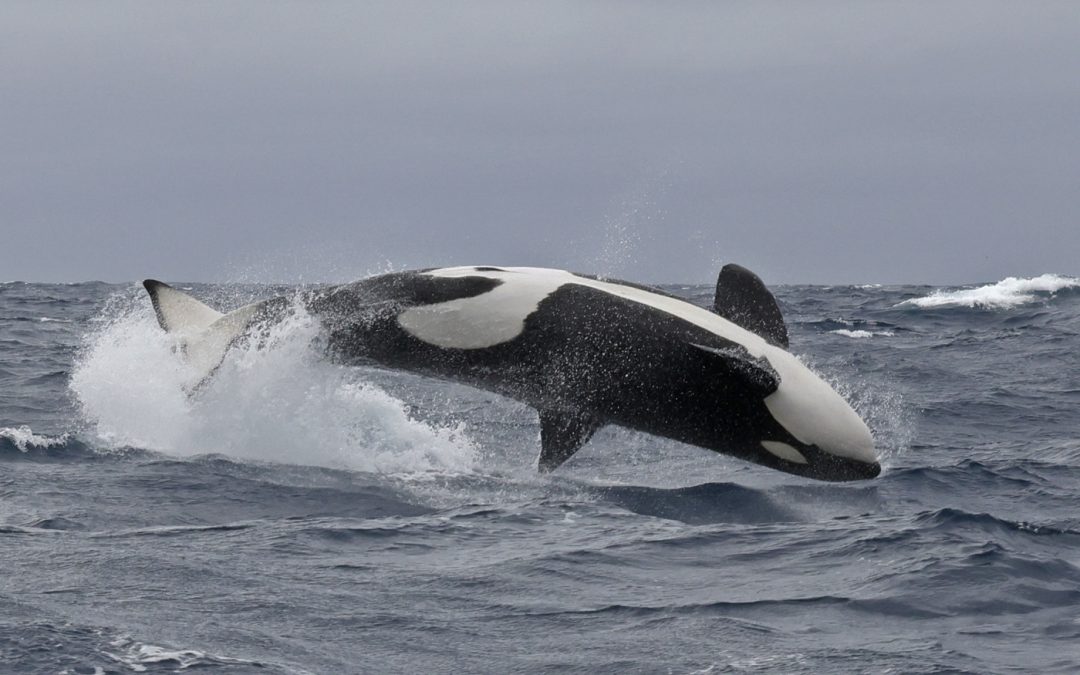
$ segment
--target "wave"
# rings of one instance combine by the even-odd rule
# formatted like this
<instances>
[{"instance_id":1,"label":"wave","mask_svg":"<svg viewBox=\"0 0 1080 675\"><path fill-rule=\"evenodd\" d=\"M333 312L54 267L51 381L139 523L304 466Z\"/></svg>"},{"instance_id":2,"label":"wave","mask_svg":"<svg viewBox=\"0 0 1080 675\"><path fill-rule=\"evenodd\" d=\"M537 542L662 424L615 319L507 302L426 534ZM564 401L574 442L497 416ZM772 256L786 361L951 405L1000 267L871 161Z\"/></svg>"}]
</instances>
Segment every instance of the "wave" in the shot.
<instances>
[{"instance_id":1,"label":"wave","mask_svg":"<svg viewBox=\"0 0 1080 675\"><path fill-rule=\"evenodd\" d=\"M132 671L143 672L149 668L160 669L168 669L173 672L184 670L197 670L218 667L262 670L267 666L260 662L223 656L192 649L174 649L140 642L127 635L122 635L109 642L108 648L100 650L102 654Z\"/></svg>"},{"instance_id":2,"label":"wave","mask_svg":"<svg viewBox=\"0 0 1080 675\"><path fill-rule=\"evenodd\" d=\"M0 428L0 461L55 462L97 460L112 457L126 457L140 454L144 452L128 447L119 447L102 450L97 449L68 433L57 436L38 435L28 426Z\"/></svg>"},{"instance_id":3,"label":"wave","mask_svg":"<svg viewBox=\"0 0 1080 675\"><path fill-rule=\"evenodd\" d=\"M70 319L66 319L43 316L38 317L28 316L5 316L0 317L0 321L7 322L50 323L63 323L67 324L74 323L74 321Z\"/></svg>"},{"instance_id":4,"label":"wave","mask_svg":"<svg viewBox=\"0 0 1080 675\"><path fill-rule=\"evenodd\" d=\"M925 297L906 299L895 306L913 306L924 309L951 306L990 309L1006 309L1044 299L1064 290L1080 288L1080 278L1049 274L1044 274L1038 277L1028 278L1009 277L996 283L977 287L955 290L938 290Z\"/></svg>"},{"instance_id":5,"label":"wave","mask_svg":"<svg viewBox=\"0 0 1080 675\"><path fill-rule=\"evenodd\" d=\"M860 338L876 336L893 337L899 332L908 332L910 330L894 323L877 320L854 318L831 317L812 321L805 321L797 322L802 326L822 332Z\"/></svg>"},{"instance_id":6,"label":"wave","mask_svg":"<svg viewBox=\"0 0 1080 675\"><path fill-rule=\"evenodd\" d=\"M973 531L977 529L1010 533L1019 533L1032 536L1053 536L1080 537L1080 531L1064 527L1060 527L998 517L988 513L969 512L961 509L947 507L938 510L923 512L916 516L915 521L923 532L933 529Z\"/></svg>"},{"instance_id":7,"label":"wave","mask_svg":"<svg viewBox=\"0 0 1080 675\"><path fill-rule=\"evenodd\" d=\"M934 611L902 598L861 598L838 595L813 595L807 596L779 597L737 601L705 601L694 603L653 605L641 604L611 604L579 609L548 611L542 610L527 612L528 616L562 617L582 616L618 615L642 618L654 616L714 616L736 621L741 615L752 615L820 611L827 607L848 609L855 612L881 616L892 616L908 618L931 618L949 616L946 612ZM768 632L772 629L760 627Z\"/></svg>"},{"instance_id":8,"label":"wave","mask_svg":"<svg viewBox=\"0 0 1080 675\"><path fill-rule=\"evenodd\" d=\"M35 434L29 426L24 425L17 427L6 427L0 428L0 444L5 441L19 451L26 452L33 448L49 448L64 445L69 439L68 434L58 437L52 437Z\"/></svg>"},{"instance_id":9,"label":"wave","mask_svg":"<svg viewBox=\"0 0 1080 675\"><path fill-rule=\"evenodd\" d=\"M153 672L179 672L213 670L231 673L280 673L305 674L310 672L263 659L257 661L221 655L195 649L156 645L140 641L120 630L94 625L79 624L62 618L41 613L32 620L20 620L0 623L0 652L12 669L4 668L5 672L44 672L74 675L80 673ZM77 592L75 588L42 591L47 594Z\"/></svg>"},{"instance_id":10,"label":"wave","mask_svg":"<svg viewBox=\"0 0 1080 675\"><path fill-rule=\"evenodd\" d=\"M828 331L832 334L840 335L854 339L864 339L877 336L886 337L891 337L895 336L895 333L891 331L874 331L860 330L839 329L830 331Z\"/></svg>"}]
</instances>

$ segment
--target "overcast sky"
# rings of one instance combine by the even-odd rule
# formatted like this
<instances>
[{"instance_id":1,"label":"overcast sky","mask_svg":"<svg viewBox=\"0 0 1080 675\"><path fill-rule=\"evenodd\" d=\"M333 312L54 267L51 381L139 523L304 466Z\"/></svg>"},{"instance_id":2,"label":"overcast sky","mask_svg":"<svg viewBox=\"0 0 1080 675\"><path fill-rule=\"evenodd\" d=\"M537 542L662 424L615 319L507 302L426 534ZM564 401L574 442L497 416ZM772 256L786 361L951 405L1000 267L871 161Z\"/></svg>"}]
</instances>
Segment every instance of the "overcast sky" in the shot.
<instances>
[{"instance_id":1,"label":"overcast sky","mask_svg":"<svg viewBox=\"0 0 1080 675\"><path fill-rule=\"evenodd\" d=\"M303 281L342 280L388 269L473 263L552 266L643 281L710 282L725 261L755 268L768 283L969 282L1052 272L1080 275L1080 2L793 2L586 2L439 2L145 2L121 3L4 2L0 13L0 280L130 280Z\"/></svg>"}]
</instances>

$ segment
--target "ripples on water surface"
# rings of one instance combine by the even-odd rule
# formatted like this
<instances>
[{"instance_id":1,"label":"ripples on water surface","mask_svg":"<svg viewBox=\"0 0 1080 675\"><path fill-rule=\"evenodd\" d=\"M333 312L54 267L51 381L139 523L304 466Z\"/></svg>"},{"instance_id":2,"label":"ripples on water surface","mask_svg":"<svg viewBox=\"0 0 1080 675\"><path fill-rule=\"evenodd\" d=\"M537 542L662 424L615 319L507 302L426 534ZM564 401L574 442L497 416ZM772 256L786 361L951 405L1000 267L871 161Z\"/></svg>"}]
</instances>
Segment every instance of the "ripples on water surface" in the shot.
<instances>
[{"instance_id":1,"label":"ripples on water surface","mask_svg":"<svg viewBox=\"0 0 1080 675\"><path fill-rule=\"evenodd\" d=\"M201 670L231 673L518 671L605 672L1078 672L1080 665L1080 291L1075 279L1048 275L968 288L791 286L777 289L792 331L792 349L844 392L873 427L887 469L877 481L830 485L800 479L667 441L609 427L553 477L534 474L539 425L528 409L485 393L394 373L343 369L316 361L304 347L314 328L301 316L270 337L271 349L234 354L208 389L193 403L179 389L183 374L138 285L0 284L0 661L20 672L72 673ZM196 286L193 292L222 306L241 304L270 289ZM709 287L670 288L704 306Z\"/></svg>"}]
</instances>

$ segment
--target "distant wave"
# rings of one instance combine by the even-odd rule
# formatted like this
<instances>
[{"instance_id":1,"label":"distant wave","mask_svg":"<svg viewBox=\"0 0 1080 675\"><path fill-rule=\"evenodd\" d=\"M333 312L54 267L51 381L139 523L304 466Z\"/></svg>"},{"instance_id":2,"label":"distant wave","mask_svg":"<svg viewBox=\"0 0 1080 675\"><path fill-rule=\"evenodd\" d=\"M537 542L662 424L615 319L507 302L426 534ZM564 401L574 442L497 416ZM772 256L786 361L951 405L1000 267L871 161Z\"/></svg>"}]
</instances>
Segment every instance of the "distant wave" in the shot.
<instances>
[{"instance_id":1,"label":"distant wave","mask_svg":"<svg viewBox=\"0 0 1080 675\"><path fill-rule=\"evenodd\" d=\"M57 436L48 436L35 433L29 426L0 427L0 461L60 462L73 460L96 459L103 457L94 449L67 433ZM122 451L118 449L115 454L123 454L132 450L126 449Z\"/></svg>"},{"instance_id":2,"label":"distant wave","mask_svg":"<svg viewBox=\"0 0 1080 675\"><path fill-rule=\"evenodd\" d=\"M925 297L909 299L902 302L896 306L915 306L921 308L931 308L952 306L993 309L1005 309L1032 302L1066 289L1080 288L1080 278L1069 277L1053 274L1045 274L1037 277L1029 278L1009 277L996 283L978 287L951 291L939 290Z\"/></svg>"},{"instance_id":3,"label":"distant wave","mask_svg":"<svg viewBox=\"0 0 1080 675\"><path fill-rule=\"evenodd\" d=\"M1072 529L1003 518L987 513L970 512L954 508L944 508L939 510L923 512L915 519L922 526L921 530L924 531L929 528L942 529L970 529L998 530L1034 536L1064 536L1075 537L1080 536L1080 531Z\"/></svg>"},{"instance_id":4,"label":"distant wave","mask_svg":"<svg viewBox=\"0 0 1080 675\"><path fill-rule=\"evenodd\" d=\"M109 648L102 650L103 654L133 671L144 672L150 667L169 668L173 673L181 670L220 666L233 667L247 665L262 668L262 664L252 661L222 656L191 649L172 649L136 641L128 635L123 635L109 643Z\"/></svg>"},{"instance_id":5,"label":"distant wave","mask_svg":"<svg viewBox=\"0 0 1080 675\"><path fill-rule=\"evenodd\" d=\"M803 325L826 333L838 335L854 339L864 339L874 337L893 337L899 332L904 332L908 330L896 324L881 321L858 318L831 317L815 321L799 322Z\"/></svg>"},{"instance_id":6,"label":"distant wave","mask_svg":"<svg viewBox=\"0 0 1080 675\"><path fill-rule=\"evenodd\" d=\"M24 425L17 427L0 427L0 441L5 441L20 451L27 452L34 448L47 448L64 445L68 440L67 434L60 437L52 437L35 434L29 426Z\"/></svg>"},{"instance_id":7,"label":"distant wave","mask_svg":"<svg viewBox=\"0 0 1080 675\"><path fill-rule=\"evenodd\" d=\"M836 334L855 339L861 339L870 338L875 336L890 337L894 336L896 334L891 331L873 331L861 330L837 329L837 330L828 331L833 334Z\"/></svg>"}]
</instances>

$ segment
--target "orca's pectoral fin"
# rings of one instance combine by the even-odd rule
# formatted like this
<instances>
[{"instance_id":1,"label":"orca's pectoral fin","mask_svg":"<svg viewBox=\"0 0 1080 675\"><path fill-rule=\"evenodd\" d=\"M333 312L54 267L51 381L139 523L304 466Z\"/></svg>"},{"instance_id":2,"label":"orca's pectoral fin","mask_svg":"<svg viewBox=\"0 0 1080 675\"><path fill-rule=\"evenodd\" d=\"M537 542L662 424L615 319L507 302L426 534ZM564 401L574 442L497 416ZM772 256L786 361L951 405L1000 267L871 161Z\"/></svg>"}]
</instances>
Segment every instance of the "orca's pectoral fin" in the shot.
<instances>
[{"instance_id":1,"label":"orca's pectoral fin","mask_svg":"<svg viewBox=\"0 0 1080 675\"><path fill-rule=\"evenodd\" d=\"M728 264L722 268L717 281L713 310L717 314L742 327L763 337L767 342L786 349L789 344L787 328L775 297L771 294L758 276L744 267L734 264Z\"/></svg>"},{"instance_id":2,"label":"orca's pectoral fin","mask_svg":"<svg viewBox=\"0 0 1080 675\"><path fill-rule=\"evenodd\" d=\"M729 374L736 377L763 399L778 390L780 383L780 376L766 359L753 357L743 346L733 345L726 347L712 347L694 343L693 346L722 360L724 370Z\"/></svg>"},{"instance_id":3,"label":"orca's pectoral fin","mask_svg":"<svg viewBox=\"0 0 1080 675\"><path fill-rule=\"evenodd\" d=\"M550 472L557 468L576 453L591 437L602 424L594 417L586 413L572 413L548 410L539 410L541 430L541 451L538 463L538 467L541 472Z\"/></svg>"}]
</instances>

